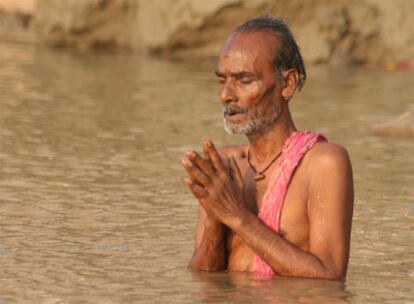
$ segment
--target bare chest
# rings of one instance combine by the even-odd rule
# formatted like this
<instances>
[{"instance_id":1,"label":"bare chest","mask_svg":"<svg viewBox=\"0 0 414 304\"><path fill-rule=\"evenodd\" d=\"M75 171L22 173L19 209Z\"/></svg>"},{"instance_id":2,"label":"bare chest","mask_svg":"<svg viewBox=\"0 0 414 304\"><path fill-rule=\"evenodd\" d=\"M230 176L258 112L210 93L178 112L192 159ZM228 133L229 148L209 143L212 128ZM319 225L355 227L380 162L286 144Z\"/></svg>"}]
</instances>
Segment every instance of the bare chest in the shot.
<instances>
[{"instance_id":1,"label":"bare chest","mask_svg":"<svg viewBox=\"0 0 414 304\"><path fill-rule=\"evenodd\" d=\"M280 231L279 235L298 247L308 250L309 227L307 213L307 199L304 174L299 167L290 182L283 204L281 211L280 226ZM228 240L229 264L228 266L229 270L248 271L252 269L254 252L238 235L229 230ZM272 172L268 173L265 179L257 182L254 179L254 173L245 165L240 168L244 175L245 185L245 198L249 208L252 212L258 215L265 194L268 188Z\"/></svg>"}]
</instances>

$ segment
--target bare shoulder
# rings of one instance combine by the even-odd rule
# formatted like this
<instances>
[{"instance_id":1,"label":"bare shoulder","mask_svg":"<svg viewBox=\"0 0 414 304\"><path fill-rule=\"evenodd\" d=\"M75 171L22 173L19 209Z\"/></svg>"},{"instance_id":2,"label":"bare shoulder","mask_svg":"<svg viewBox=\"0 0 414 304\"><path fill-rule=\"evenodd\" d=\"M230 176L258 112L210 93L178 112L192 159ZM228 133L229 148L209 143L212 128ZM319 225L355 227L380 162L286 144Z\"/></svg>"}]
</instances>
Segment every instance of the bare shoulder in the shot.
<instances>
[{"instance_id":1,"label":"bare shoulder","mask_svg":"<svg viewBox=\"0 0 414 304\"><path fill-rule=\"evenodd\" d=\"M332 199L332 201L353 201L353 182L351 162L347 151L342 146L330 143L317 143L309 152L306 167L308 175L308 182L310 194L320 195L321 193L325 193L330 196L337 196L337 199Z\"/></svg>"},{"instance_id":2,"label":"bare shoulder","mask_svg":"<svg viewBox=\"0 0 414 304\"><path fill-rule=\"evenodd\" d=\"M309 151L308 160L308 166L311 171L330 170L334 169L336 170L341 169L346 170L351 168L351 163L349 155L346 149L339 145L331 143L318 143Z\"/></svg>"}]
</instances>

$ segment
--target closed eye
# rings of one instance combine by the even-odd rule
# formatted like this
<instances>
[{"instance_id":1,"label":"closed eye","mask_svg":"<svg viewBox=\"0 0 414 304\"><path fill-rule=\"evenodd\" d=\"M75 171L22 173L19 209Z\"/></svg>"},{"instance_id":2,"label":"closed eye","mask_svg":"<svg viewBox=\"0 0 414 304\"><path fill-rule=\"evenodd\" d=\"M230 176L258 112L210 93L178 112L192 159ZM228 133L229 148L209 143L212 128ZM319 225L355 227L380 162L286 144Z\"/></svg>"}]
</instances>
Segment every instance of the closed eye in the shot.
<instances>
[{"instance_id":1,"label":"closed eye","mask_svg":"<svg viewBox=\"0 0 414 304\"><path fill-rule=\"evenodd\" d=\"M239 79L238 79L241 83L246 84L250 83L254 80L253 79L252 77L243 77Z\"/></svg>"},{"instance_id":2,"label":"closed eye","mask_svg":"<svg viewBox=\"0 0 414 304\"><path fill-rule=\"evenodd\" d=\"M241 72L230 73L230 77L233 78L239 82L244 84L248 84L252 82L255 78L255 75L249 72L245 71L241 71ZM218 71L216 71L215 74L218 78L219 83L221 84L225 83L225 82L227 78L224 74Z\"/></svg>"},{"instance_id":3,"label":"closed eye","mask_svg":"<svg viewBox=\"0 0 414 304\"><path fill-rule=\"evenodd\" d=\"M239 72L237 73L232 74L232 75L234 78L242 83L247 84L253 81L254 79L254 75L252 73L248 72Z\"/></svg>"},{"instance_id":4,"label":"closed eye","mask_svg":"<svg viewBox=\"0 0 414 304\"><path fill-rule=\"evenodd\" d=\"M226 80L224 77L220 77L219 76L218 81L220 84L224 84Z\"/></svg>"},{"instance_id":5,"label":"closed eye","mask_svg":"<svg viewBox=\"0 0 414 304\"><path fill-rule=\"evenodd\" d=\"M217 71L215 71L215 75L217 76L218 80L219 83L222 84L224 83L226 79L225 75Z\"/></svg>"}]
</instances>

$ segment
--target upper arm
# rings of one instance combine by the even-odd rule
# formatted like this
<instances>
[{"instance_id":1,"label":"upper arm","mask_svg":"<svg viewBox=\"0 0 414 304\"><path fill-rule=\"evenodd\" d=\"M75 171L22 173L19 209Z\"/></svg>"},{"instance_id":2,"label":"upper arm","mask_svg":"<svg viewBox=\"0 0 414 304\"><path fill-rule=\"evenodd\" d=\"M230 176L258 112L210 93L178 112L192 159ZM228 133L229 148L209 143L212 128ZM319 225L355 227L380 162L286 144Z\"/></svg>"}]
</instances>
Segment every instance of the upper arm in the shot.
<instances>
[{"instance_id":1,"label":"upper arm","mask_svg":"<svg viewBox=\"0 0 414 304\"><path fill-rule=\"evenodd\" d=\"M346 150L341 147L331 144L321 144L312 155L310 159L310 178L308 186L309 199L308 206L310 229L309 250L320 259L325 268L336 277L345 277L349 255L350 243L350 238L354 198L352 172L350 161Z\"/></svg>"}]
</instances>

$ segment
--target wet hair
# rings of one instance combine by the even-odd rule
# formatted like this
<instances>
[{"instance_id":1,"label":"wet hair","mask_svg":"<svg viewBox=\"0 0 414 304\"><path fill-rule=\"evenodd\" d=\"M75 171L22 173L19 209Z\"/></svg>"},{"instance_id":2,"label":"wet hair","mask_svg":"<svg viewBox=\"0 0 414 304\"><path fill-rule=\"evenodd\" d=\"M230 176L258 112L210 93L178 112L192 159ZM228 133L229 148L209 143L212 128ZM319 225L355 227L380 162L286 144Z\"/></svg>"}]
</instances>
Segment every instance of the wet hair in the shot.
<instances>
[{"instance_id":1,"label":"wet hair","mask_svg":"<svg viewBox=\"0 0 414 304\"><path fill-rule=\"evenodd\" d=\"M265 31L274 35L280 43L280 45L275 54L272 63L279 77L280 75L280 71L295 68L299 75L298 86L299 92L302 88L306 80L306 72L304 63L298 46L291 32L285 22L282 18L267 15L265 16L261 16L248 21L235 29L233 33L245 33L259 31Z\"/></svg>"}]
</instances>

